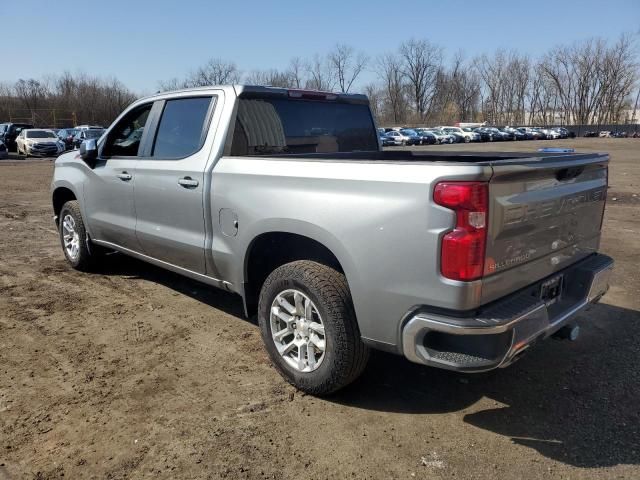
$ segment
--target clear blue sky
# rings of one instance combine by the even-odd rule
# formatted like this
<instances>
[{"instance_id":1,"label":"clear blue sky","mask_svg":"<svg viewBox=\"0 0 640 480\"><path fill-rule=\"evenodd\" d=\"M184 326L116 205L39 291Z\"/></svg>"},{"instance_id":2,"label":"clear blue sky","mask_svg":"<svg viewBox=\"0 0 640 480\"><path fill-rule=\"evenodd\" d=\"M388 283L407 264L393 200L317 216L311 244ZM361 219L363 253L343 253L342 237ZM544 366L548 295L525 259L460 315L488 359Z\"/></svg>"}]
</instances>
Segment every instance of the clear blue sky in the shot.
<instances>
[{"instance_id":1,"label":"clear blue sky","mask_svg":"<svg viewBox=\"0 0 640 480\"><path fill-rule=\"evenodd\" d=\"M137 93L155 92L159 80L181 77L213 56L233 60L245 72L254 69L285 68L292 56L309 57L315 52L326 53L335 43L346 43L371 55L393 50L403 41L412 37L425 38L444 47L449 55L461 49L470 57L502 47L515 49L535 56L556 45L598 36L613 40L623 32L640 32L640 0L595 0L473 1L451 0L402 2L390 0L384 2L344 0L304 1L229 1L221 2L197 0L121 0L53 2L49 0L22 0L12 3L12 9L2 8L2 35L12 47L12 54L5 56L0 72L0 81L12 82L18 79L61 73L65 70L118 78Z\"/></svg>"}]
</instances>

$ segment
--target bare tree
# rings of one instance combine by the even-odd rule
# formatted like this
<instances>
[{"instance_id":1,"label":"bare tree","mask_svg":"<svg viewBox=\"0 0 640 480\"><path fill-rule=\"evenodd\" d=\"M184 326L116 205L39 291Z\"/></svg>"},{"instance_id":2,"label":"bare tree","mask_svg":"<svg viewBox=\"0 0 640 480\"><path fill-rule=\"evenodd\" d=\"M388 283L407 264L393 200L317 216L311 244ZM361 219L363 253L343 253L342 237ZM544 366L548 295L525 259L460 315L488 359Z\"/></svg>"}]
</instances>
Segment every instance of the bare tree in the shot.
<instances>
[{"instance_id":1,"label":"bare tree","mask_svg":"<svg viewBox=\"0 0 640 480\"><path fill-rule=\"evenodd\" d=\"M240 71L234 62L225 61L219 58L214 58L209 60L206 64L200 67L187 78L186 83L189 87L193 87L215 85L234 84L240 81L241 75Z\"/></svg>"},{"instance_id":2,"label":"bare tree","mask_svg":"<svg viewBox=\"0 0 640 480\"><path fill-rule=\"evenodd\" d=\"M298 57L293 57L290 62L288 71L291 79L292 85L295 88L301 88L304 83L304 62Z\"/></svg>"},{"instance_id":3,"label":"bare tree","mask_svg":"<svg viewBox=\"0 0 640 480\"><path fill-rule=\"evenodd\" d=\"M402 72L408 83L411 91L411 97L419 120L424 120L429 106L433 99L433 94L435 91L435 80L442 63L442 49L425 40L418 40L412 39L400 45L400 55L402 59Z\"/></svg>"},{"instance_id":4,"label":"bare tree","mask_svg":"<svg viewBox=\"0 0 640 480\"><path fill-rule=\"evenodd\" d=\"M401 60L393 54L386 54L378 58L377 65L377 72L383 84L383 90L386 96L385 109L390 112L385 116L395 123L399 123L405 120L406 116L406 108L407 104L405 95L406 89L402 67Z\"/></svg>"},{"instance_id":5,"label":"bare tree","mask_svg":"<svg viewBox=\"0 0 640 480\"><path fill-rule=\"evenodd\" d=\"M187 87L187 82L184 80L180 80L174 77L174 78L168 80L160 81L158 82L158 86L161 91L170 91L182 89Z\"/></svg>"},{"instance_id":6,"label":"bare tree","mask_svg":"<svg viewBox=\"0 0 640 480\"><path fill-rule=\"evenodd\" d=\"M23 103L28 110L32 112L37 109L48 94L48 90L46 86L38 80L32 79L19 79L16 83L14 87L17 96Z\"/></svg>"},{"instance_id":7,"label":"bare tree","mask_svg":"<svg viewBox=\"0 0 640 480\"><path fill-rule=\"evenodd\" d=\"M290 72L281 72L275 69L269 70L253 70L245 79L248 84L265 85L276 87L291 88L295 86L292 78Z\"/></svg>"},{"instance_id":8,"label":"bare tree","mask_svg":"<svg viewBox=\"0 0 640 480\"><path fill-rule=\"evenodd\" d=\"M384 92L382 92L378 86L373 83L369 83L364 88L364 92L367 96L369 100L370 107L373 115L375 119L381 119L383 115L384 105L383 101L384 99Z\"/></svg>"},{"instance_id":9,"label":"bare tree","mask_svg":"<svg viewBox=\"0 0 640 480\"><path fill-rule=\"evenodd\" d=\"M327 59L316 53L313 57L305 66L308 77L305 86L307 88L324 91L332 91L335 84L332 78L331 73Z\"/></svg>"},{"instance_id":10,"label":"bare tree","mask_svg":"<svg viewBox=\"0 0 640 480\"><path fill-rule=\"evenodd\" d=\"M362 52L356 53L352 47L344 44L337 44L334 48L328 55L328 61L332 76L336 79L341 92L348 93L354 83L365 67L368 61L368 57Z\"/></svg>"}]
</instances>

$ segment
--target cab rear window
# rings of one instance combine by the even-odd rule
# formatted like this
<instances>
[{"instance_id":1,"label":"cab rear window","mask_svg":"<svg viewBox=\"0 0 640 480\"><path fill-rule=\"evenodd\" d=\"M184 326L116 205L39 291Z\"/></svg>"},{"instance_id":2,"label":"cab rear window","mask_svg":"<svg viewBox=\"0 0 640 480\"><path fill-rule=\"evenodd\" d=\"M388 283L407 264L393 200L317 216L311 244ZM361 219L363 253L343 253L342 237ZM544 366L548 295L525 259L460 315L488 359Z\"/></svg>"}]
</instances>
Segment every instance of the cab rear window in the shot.
<instances>
[{"instance_id":1,"label":"cab rear window","mask_svg":"<svg viewBox=\"0 0 640 480\"><path fill-rule=\"evenodd\" d=\"M366 151L375 151L379 148L376 132L368 105L326 101L307 100L284 98L240 98L231 147L231 155L235 156L300 154L305 153L328 153Z\"/></svg>"}]
</instances>

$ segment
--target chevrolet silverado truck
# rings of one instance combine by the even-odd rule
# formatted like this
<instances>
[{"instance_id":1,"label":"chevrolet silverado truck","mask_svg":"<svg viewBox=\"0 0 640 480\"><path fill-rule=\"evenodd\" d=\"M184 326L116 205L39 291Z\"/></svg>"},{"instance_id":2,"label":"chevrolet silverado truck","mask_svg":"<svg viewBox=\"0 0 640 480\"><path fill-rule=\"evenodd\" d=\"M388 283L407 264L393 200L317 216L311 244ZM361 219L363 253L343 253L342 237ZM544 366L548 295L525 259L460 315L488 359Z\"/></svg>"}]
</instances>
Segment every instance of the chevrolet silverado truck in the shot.
<instances>
[{"instance_id":1,"label":"chevrolet silverado truck","mask_svg":"<svg viewBox=\"0 0 640 480\"><path fill-rule=\"evenodd\" d=\"M613 260L598 252L608 181L608 155L599 153L468 153L382 150L366 96L254 86L219 86L159 94L136 101L121 114L99 139L85 141L78 152L65 153L56 160L52 186L52 205L64 255L75 270L99 269L100 259L114 250L241 296L247 317L256 314L266 350L278 372L298 389L318 395L331 393L352 382L364 370L371 348L399 354L413 362L463 372L486 371L511 364L539 340L574 325L577 315L607 292Z\"/></svg>"}]
</instances>

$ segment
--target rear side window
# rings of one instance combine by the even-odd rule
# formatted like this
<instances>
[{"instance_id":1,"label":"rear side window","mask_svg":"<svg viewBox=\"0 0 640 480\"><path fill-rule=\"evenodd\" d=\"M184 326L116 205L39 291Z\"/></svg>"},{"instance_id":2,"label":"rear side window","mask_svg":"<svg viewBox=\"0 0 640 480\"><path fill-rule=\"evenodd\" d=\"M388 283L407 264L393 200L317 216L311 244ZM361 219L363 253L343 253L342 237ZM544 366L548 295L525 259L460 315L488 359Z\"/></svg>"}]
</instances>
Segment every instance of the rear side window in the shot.
<instances>
[{"instance_id":1,"label":"rear side window","mask_svg":"<svg viewBox=\"0 0 640 480\"><path fill-rule=\"evenodd\" d=\"M353 151L374 151L378 149L378 140L368 105L316 100L281 98L242 98L239 102L230 155L242 156L280 154L355 152Z\"/></svg>"},{"instance_id":2,"label":"rear side window","mask_svg":"<svg viewBox=\"0 0 640 480\"><path fill-rule=\"evenodd\" d=\"M211 102L213 97L199 97L168 100L165 104L158 128L152 154L153 157L172 159L186 157L200 150L204 141L205 133L205 123Z\"/></svg>"}]
</instances>

